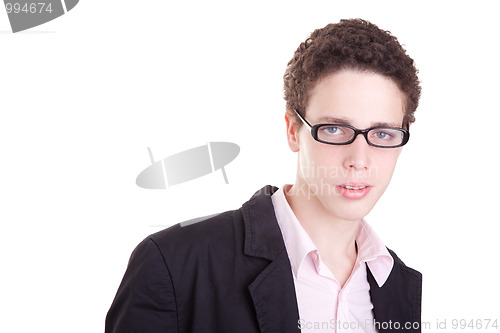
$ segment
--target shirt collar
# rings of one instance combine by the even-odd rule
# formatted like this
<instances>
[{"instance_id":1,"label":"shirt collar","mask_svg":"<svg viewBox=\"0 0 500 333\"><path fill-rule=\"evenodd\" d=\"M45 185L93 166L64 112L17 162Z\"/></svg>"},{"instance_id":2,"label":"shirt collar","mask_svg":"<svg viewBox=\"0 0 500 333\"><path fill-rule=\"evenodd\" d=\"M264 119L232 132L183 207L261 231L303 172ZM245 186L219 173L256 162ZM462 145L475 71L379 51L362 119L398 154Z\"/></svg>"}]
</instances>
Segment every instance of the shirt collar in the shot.
<instances>
[{"instance_id":1,"label":"shirt collar","mask_svg":"<svg viewBox=\"0 0 500 333\"><path fill-rule=\"evenodd\" d=\"M282 233L285 245L290 261L292 270L296 278L297 277L299 269L305 257L312 251L317 251L317 248L296 217L288 203L284 194L284 189L287 191L292 185L285 185L277 190L271 197L275 211L276 217Z\"/></svg>"},{"instance_id":2,"label":"shirt collar","mask_svg":"<svg viewBox=\"0 0 500 333\"><path fill-rule=\"evenodd\" d=\"M363 219L361 222L356 238L356 242L358 247L358 261L366 263L380 288L386 281L389 276L394 264L394 260L384 244L369 224Z\"/></svg>"},{"instance_id":3,"label":"shirt collar","mask_svg":"<svg viewBox=\"0 0 500 333\"><path fill-rule=\"evenodd\" d=\"M297 277L300 267L305 257L312 251L319 251L296 217L288 203L284 193L293 185L284 185L271 196L277 220L280 227L285 245L290 261L292 270L295 277ZM394 260L381 240L364 219L360 222L360 227L356 236L356 242L358 249L358 261L367 264L379 287L383 285L388 278L394 264Z\"/></svg>"}]
</instances>

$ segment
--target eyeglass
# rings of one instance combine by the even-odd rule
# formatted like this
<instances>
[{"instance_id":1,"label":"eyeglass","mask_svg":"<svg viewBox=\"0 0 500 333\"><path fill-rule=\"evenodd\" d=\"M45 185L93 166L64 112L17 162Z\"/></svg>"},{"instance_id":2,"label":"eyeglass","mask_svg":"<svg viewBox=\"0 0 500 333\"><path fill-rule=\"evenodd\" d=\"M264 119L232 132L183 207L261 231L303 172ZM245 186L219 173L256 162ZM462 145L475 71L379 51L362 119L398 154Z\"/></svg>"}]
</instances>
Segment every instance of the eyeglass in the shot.
<instances>
[{"instance_id":1,"label":"eyeglass","mask_svg":"<svg viewBox=\"0 0 500 333\"><path fill-rule=\"evenodd\" d=\"M334 145L346 145L355 141L357 135L362 134L369 145L381 148L394 148L403 146L408 142L410 134L407 130L401 128L385 127L375 127L363 130L359 130L349 125L335 124L317 124L313 126L311 125L294 109L295 112L304 124L310 129L312 137L317 141L322 143Z\"/></svg>"}]
</instances>

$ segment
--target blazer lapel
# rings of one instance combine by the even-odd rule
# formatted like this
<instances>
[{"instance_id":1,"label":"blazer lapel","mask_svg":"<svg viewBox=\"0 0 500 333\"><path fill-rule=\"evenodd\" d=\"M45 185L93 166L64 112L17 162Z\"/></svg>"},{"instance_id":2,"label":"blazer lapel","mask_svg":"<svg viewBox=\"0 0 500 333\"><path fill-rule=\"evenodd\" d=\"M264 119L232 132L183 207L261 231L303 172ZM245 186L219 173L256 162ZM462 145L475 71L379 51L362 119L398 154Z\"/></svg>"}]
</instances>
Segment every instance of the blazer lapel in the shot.
<instances>
[{"instance_id":1,"label":"blazer lapel","mask_svg":"<svg viewBox=\"0 0 500 333\"><path fill-rule=\"evenodd\" d=\"M276 219L270 195L276 191L277 187L266 186L254 194L252 198L242 206L242 210L245 226L245 240L244 251L246 255L268 259L270 263L248 287L250 293L253 300L257 318L261 332L265 333L278 332L300 332L299 325L299 316L296 296L291 267L279 226Z\"/></svg>"},{"instance_id":2,"label":"blazer lapel","mask_svg":"<svg viewBox=\"0 0 500 333\"><path fill-rule=\"evenodd\" d=\"M410 329L405 329L405 332L410 332L417 333L421 332L421 304L422 282L422 276L419 272L408 267L390 250L389 251L394 260L394 266L387 280L382 287L379 287L369 269L367 269L367 275L370 286L370 292L375 319L380 325L379 333L392 332L386 324L398 322L401 327L407 323L411 325Z\"/></svg>"},{"instance_id":3,"label":"blazer lapel","mask_svg":"<svg viewBox=\"0 0 500 333\"><path fill-rule=\"evenodd\" d=\"M253 300L260 329L262 333L279 332L300 332L299 325L299 317L296 296L287 253L283 250L279 256L259 275L249 287L249 290Z\"/></svg>"}]
</instances>

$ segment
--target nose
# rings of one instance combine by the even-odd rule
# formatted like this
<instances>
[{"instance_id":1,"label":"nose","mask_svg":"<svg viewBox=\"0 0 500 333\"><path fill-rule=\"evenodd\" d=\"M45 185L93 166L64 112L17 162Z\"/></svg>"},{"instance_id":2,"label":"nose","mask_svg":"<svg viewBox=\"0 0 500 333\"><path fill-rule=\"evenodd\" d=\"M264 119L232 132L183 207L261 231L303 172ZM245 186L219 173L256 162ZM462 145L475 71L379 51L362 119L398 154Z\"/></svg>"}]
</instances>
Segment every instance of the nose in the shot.
<instances>
[{"instance_id":1,"label":"nose","mask_svg":"<svg viewBox=\"0 0 500 333\"><path fill-rule=\"evenodd\" d=\"M358 171L363 170L367 170L370 162L369 157L369 151L371 147L368 144L364 136L362 135L358 135L355 140L355 141L350 144L345 146L346 152L344 163L344 167L349 170L354 170Z\"/></svg>"}]
</instances>

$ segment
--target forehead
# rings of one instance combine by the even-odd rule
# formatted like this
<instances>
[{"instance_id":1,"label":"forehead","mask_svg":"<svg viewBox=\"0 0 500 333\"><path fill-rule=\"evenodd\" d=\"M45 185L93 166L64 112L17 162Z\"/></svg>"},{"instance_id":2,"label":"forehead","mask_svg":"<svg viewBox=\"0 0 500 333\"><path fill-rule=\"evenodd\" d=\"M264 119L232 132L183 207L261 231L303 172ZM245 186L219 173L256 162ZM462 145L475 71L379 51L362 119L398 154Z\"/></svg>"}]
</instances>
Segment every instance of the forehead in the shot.
<instances>
[{"instance_id":1,"label":"forehead","mask_svg":"<svg viewBox=\"0 0 500 333\"><path fill-rule=\"evenodd\" d=\"M363 72L352 70L343 70L318 81L311 91L306 113L307 117L312 123L340 121L358 127L367 127L382 123L400 127L403 121L405 96L393 81L379 74Z\"/></svg>"}]
</instances>

